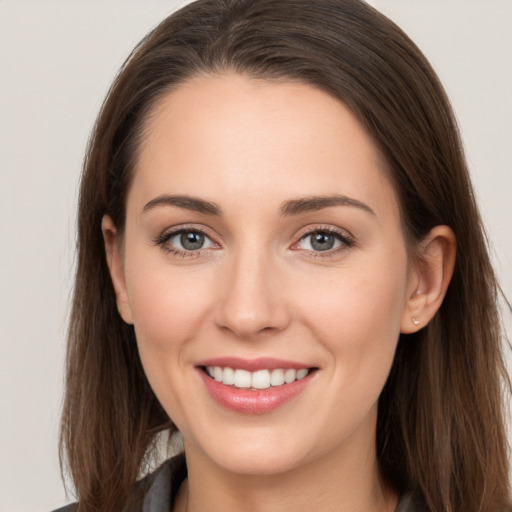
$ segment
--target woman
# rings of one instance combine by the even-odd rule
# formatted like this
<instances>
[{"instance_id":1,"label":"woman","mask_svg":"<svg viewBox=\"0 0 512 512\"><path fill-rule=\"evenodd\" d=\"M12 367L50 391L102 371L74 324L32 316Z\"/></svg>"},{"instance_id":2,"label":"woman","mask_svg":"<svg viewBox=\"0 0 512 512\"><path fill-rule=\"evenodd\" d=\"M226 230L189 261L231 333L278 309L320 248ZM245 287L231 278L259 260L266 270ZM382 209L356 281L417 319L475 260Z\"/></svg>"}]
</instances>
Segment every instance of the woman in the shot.
<instances>
[{"instance_id":1,"label":"woman","mask_svg":"<svg viewBox=\"0 0 512 512\"><path fill-rule=\"evenodd\" d=\"M82 180L79 213L78 266L69 338L67 390L62 427L62 446L79 498L78 510L199 511L203 510L510 511L507 456L501 388L507 380L501 353L496 284L453 115L440 83L419 50L393 23L359 0L211 0L194 2L163 21L131 54L109 92L90 142ZM157 433L181 431L185 452L137 482L156 454Z\"/></svg>"}]
</instances>

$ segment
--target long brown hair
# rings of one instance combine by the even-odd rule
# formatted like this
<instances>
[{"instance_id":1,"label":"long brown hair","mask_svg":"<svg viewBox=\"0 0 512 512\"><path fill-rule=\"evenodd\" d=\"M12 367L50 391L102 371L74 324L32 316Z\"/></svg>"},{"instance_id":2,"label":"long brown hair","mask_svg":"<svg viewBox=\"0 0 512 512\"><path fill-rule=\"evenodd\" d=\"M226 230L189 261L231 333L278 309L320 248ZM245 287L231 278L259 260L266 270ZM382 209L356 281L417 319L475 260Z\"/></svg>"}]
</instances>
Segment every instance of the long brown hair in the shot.
<instances>
[{"instance_id":1,"label":"long brown hair","mask_svg":"<svg viewBox=\"0 0 512 512\"><path fill-rule=\"evenodd\" d=\"M391 373L380 398L377 437L380 470L397 490L413 489L431 512L496 512L510 510L508 455L504 423L503 384L508 382L502 355L500 323L497 307L498 286L489 259L485 235L472 190L456 124L449 102L432 68L415 45L395 24L360 0L198 0L168 17L137 46L121 69L103 105L88 146L81 184L78 219L78 261L68 343L66 393L61 432L61 457L69 467L82 511L122 510L141 471L154 452L155 434L165 429L175 429L148 384L139 359L133 327L125 324L118 314L105 257L101 226L102 215L109 214L121 233L124 226L126 196L148 112L176 85L196 75L230 71L271 80L296 80L324 90L346 104L366 128L380 150L400 204L406 238L412 247L436 225L445 224L454 229L458 248L454 274L444 302L432 322L414 335L401 335Z\"/></svg>"}]
</instances>

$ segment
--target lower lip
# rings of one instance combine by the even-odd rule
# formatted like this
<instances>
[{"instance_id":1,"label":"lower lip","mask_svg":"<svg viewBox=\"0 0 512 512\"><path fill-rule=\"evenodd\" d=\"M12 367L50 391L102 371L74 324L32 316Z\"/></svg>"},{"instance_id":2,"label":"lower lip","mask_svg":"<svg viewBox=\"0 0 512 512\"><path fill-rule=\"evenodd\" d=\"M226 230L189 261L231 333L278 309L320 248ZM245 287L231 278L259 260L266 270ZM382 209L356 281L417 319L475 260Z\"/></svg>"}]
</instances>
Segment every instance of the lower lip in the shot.
<instances>
[{"instance_id":1,"label":"lower lip","mask_svg":"<svg viewBox=\"0 0 512 512\"><path fill-rule=\"evenodd\" d=\"M242 389L220 383L207 375L202 369L198 369L200 375L210 395L218 404L232 411L248 414L262 414L274 411L300 394L308 385L314 372L310 372L307 376L302 379L289 384L285 384L261 390Z\"/></svg>"}]
</instances>

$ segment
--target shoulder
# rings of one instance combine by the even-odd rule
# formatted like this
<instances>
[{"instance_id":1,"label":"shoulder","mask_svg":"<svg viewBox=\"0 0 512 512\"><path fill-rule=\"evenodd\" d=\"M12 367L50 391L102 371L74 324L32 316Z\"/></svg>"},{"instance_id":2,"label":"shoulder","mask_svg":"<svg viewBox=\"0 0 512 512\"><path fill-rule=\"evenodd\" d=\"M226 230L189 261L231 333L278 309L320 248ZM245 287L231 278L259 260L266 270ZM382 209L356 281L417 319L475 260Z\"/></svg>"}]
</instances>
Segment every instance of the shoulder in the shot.
<instances>
[{"instance_id":1,"label":"shoulder","mask_svg":"<svg viewBox=\"0 0 512 512\"><path fill-rule=\"evenodd\" d=\"M167 512L172 509L172 505L176 494L181 484L186 477L187 473L185 458L183 454L174 457L166 461L152 473L137 482L134 487L133 493L130 500L131 505L128 507L127 512ZM75 512L78 504L74 503L55 510L52 512Z\"/></svg>"}]
</instances>

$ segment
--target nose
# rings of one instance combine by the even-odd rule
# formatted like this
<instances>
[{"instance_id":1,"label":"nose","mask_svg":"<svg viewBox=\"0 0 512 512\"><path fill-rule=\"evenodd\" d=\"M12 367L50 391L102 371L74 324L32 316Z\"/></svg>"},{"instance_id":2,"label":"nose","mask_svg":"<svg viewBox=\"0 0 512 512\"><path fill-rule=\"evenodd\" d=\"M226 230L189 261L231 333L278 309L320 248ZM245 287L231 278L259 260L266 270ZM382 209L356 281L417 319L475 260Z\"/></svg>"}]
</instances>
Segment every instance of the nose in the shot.
<instances>
[{"instance_id":1,"label":"nose","mask_svg":"<svg viewBox=\"0 0 512 512\"><path fill-rule=\"evenodd\" d=\"M246 253L233 257L225 274L222 278L222 282L220 297L216 311L216 323L221 329L229 331L241 339L253 339L264 333L270 334L280 332L286 328L290 322L291 318L289 307L287 303L284 283L276 264L273 264L272 259L267 253Z\"/></svg>"}]
</instances>

